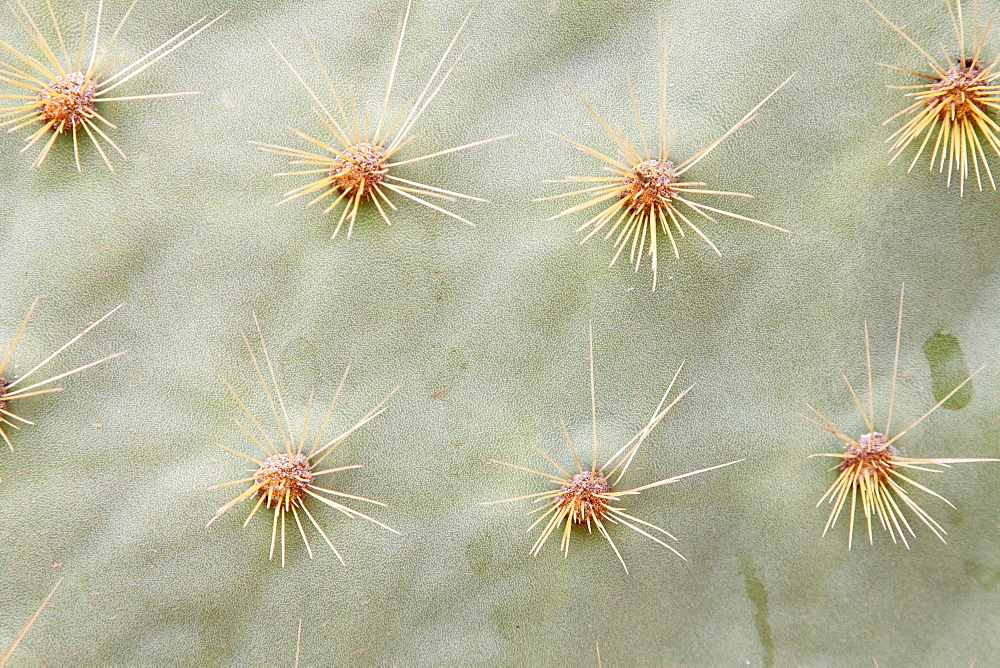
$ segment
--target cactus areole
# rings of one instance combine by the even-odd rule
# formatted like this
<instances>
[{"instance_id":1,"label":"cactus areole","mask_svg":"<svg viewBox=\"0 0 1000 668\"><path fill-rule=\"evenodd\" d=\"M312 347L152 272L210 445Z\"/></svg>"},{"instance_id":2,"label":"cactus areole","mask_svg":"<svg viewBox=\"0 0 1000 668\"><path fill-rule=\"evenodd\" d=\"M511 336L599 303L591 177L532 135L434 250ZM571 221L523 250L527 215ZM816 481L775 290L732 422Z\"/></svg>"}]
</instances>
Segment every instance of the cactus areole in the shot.
<instances>
[{"instance_id":1,"label":"cactus areole","mask_svg":"<svg viewBox=\"0 0 1000 668\"><path fill-rule=\"evenodd\" d=\"M374 196L378 187L385 180L388 169L388 161L385 150L382 146L365 142L361 142L348 147L333 162L329 174L333 186L342 194L355 193L363 200Z\"/></svg>"},{"instance_id":2,"label":"cactus areole","mask_svg":"<svg viewBox=\"0 0 1000 668\"><path fill-rule=\"evenodd\" d=\"M931 94L926 97L926 104L937 111L941 121L951 121L976 120L977 115L974 109L985 110L991 94L987 87L989 74L981 61L968 58L956 60L955 64L931 86Z\"/></svg>"},{"instance_id":3,"label":"cactus areole","mask_svg":"<svg viewBox=\"0 0 1000 668\"><path fill-rule=\"evenodd\" d=\"M845 450L845 457L838 468L842 471L856 468L860 469L863 478L873 478L880 482L885 482L889 477L890 473L895 467L893 459L898 453L895 447L889 444L885 436L877 431L860 436L857 445L851 443Z\"/></svg>"},{"instance_id":4,"label":"cactus areole","mask_svg":"<svg viewBox=\"0 0 1000 668\"><path fill-rule=\"evenodd\" d=\"M634 215L646 217L651 215L657 217L666 214L668 207L676 192L674 185L678 181L673 162L656 157L643 161L635 165L633 174L623 179L619 199L625 200L625 205Z\"/></svg>"},{"instance_id":5,"label":"cactus areole","mask_svg":"<svg viewBox=\"0 0 1000 668\"><path fill-rule=\"evenodd\" d=\"M312 468L306 455L294 453L290 454L280 453L266 459L256 474L256 483L261 485L255 494L263 500L268 509L283 506L286 510L301 503L314 479Z\"/></svg>"},{"instance_id":6,"label":"cactus areole","mask_svg":"<svg viewBox=\"0 0 1000 668\"><path fill-rule=\"evenodd\" d=\"M75 129L94 116L94 108L97 89L92 79L80 72L72 72L48 82L47 87L37 95L39 118L54 132L59 133Z\"/></svg>"},{"instance_id":7,"label":"cactus areole","mask_svg":"<svg viewBox=\"0 0 1000 668\"><path fill-rule=\"evenodd\" d=\"M557 498L558 506L569 510L569 520L576 525L584 525L589 526L593 521L603 519L607 513L608 507L608 495L611 491L611 486L600 471L584 471L574 475L564 484L560 488L561 493Z\"/></svg>"}]
</instances>

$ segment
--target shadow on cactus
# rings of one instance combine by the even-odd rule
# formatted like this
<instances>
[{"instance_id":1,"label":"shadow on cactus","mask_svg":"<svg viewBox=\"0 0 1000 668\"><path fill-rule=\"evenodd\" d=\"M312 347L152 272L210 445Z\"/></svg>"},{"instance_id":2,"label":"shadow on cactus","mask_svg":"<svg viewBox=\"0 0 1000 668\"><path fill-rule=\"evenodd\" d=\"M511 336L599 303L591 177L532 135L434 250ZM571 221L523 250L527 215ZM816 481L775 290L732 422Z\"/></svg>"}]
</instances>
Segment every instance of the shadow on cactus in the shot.
<instances>
[{"instance_id":1,"label":"shadow on cactus","mask_svg":"<svg viewBox=\"0 0 1000 668\"><path fill-rule=\"evenodd\" d=\"M20 325L0 363L0 435L13 452L13 445L4 427L18 430L21 428L17 423L32 425L36 424L10 410L10 403L32 397L62 391L62 387L45 387L52 383L125 354L126 351L119 352L54 376L23 386L19 386L48 364L73 344L125 304L118 305L28 371L14 380L7 380L5 374L36 307L42 298L38 298L33 302Z\"/></svg>"},{"instance_id":2,"label":"shadow on cactus","mask_svg":"<svg viewBox=\"0 0 1000 668\"><path fill-rule=\"evenodd\" d=\"M377 520L329 497L345 498L385 507L385 503L319 486L316 482L319 477L362 467L357 464L320 469L320 465L349 436L379 415L398 388L393 390L346 431L321 445L326 430L350 370L348 364L311 444L307 440L314 394L310 395L301 429L294 428L287 409L259 323L255 315L255 322L264 361L262 365L249 339L244 332L243 337L267 403L277 436L276 440L230 384L226 385L250 423L248 427L236 419L237 427L264 453L264 459L259 459L225 446L219 446L224 450L248 460L257 466L250 476L214 486L210 489L250 483L249 487L219 509L206 526L210 525L230 508L243 501L256 498L256 502L242 525L247 525L263 506L273 511L269 558L273 559L279 534L282 567L286 562L287 517L290 513L311 559L313 554L299 511L304 515L343 564L343 558L306 504L309 496L349 517L365 519L393 533L400 532Z\"/></svg>"},{"instance_id":3,"label":"shadow on cactus","mask_svg":"<svg viewBox=\"0 0 1000 668\"><path fill-rule=\"evenodd\" d=\"M689 195L704 195L745 198L753 198L747 194L705 188L706 182L681 180L685 174L726 139L753 119L757 111L794 77L794 73L780 84L725 133L683 162L676 164L669 158L676 132L666 135L666 65L665 46L661 28L659 44L659 79L658 142L655 153L650 151L630 77L628 87L640 142L639 148L610 124L588 103L572 82L568 82L572 90L617 146L620 158L611 157L579 142L551 131L553 135L568 142L587 154L604 162L604 168L611 176L568 176L562 179L547 180L546 183L597 184L582 189L537 199L543 201L583 195L590 198L551 217L550 221L611 201L577 229L581 231L591 228L581 243L603 231L605 240L614 237L615 254L608 266L613 266L627 247L630 251L629 260L637 273L645 253L649 257L652 271L652 290L656 290L658 270L658 229L667 238L675 258L679 258L677 240L692 231L721 256L721 252L690 217L718 224L714 214L748 222L785 233L789 231L771 224L695 201Z\"/></svg>"},{"instance_id":4,"label":"shadow on cactus","mask_svg":"<svg viewBox=\"0 0 1000 668\"><path fill-rule=\"evenodd\" d=\"M272 47L319 108L313 109L322 124L333 136L336 146L289 127L295 134L320 149L320 153L252 141L264 151L292 158L289 164L310 165L309 169L279 173L275 176L314 176L318 179L287 192L278 205L303 196L319 193L309 202L309 206L334 197L323 213L329 213L343 202L343 208L332 238L337 236L346 220L348 224L347 236L351 237L361 203L371 201L387 225L392 225L386 209L397 210L387 191L473 226L467 219L425 199L429 198L450 202L462 199L482 202L486 200L405 179L397 175L399 167L507 138L511 135L482 140L416 157L394 159L397 153L412 141L411 130L447 80L464 54L464 50L446 66L449 57L468 20L468 15L452 39L419 96L412 105L404 105L393 119L389 115L389 105L411 4L408 3L400 25L383 102L373 132L367 111L359 118L353 87L349 87L347 103L340 97L310 37L306 34L317 65L332 97L337 114L332 112L289 61L272 43Z\"/></svg>"},{"instance_id":5,"label":"shadow on cactus","mask_svg":"<svg viewBox=\"0 0 1000 668\"><path fill-rule=\"evenodd\" d=\"M23 100L15 106L0 108L1 127L12 125L8 133L33 124L40 124L28 138L23 153L49 135L30 168L39 167L45 160L59 136L71 133L77 170L81 170L79 136L81 129L95 146L110 171L115 169L101 141L105 142L125 159L127 155L103 128L118 129L113 123L97 111L97 105L106 102L173 97L200 93L184 92L108 97L110 93L200 33L221 18L224 14L203 25L204 17L132 63L109 74L118 58L105 59L138 0L132 3L105 44L99 48L104 1L99 0L91 46L86 48L88 15L84 15L79 42L68 47L50 0L45 0L57 40L56 45L50 43L23 4L18 0L17 5L22 13L13 12L28 36L42 54L41 60L1 41L0 46L19 61L19 65L0 61L0 80L18 86L23 94L7 94L1 98Z\"/></svg>"},{"instance_id":6,"label":"shadow on cactus","mask_svg":"<svg viewBox=\"0 0 1000 668\"><path fill-rule=\"evenodd\" d=\"M620 482L644 441L667 413L694 385L684 389L664 407L683 365L677 369L656 409L645 426L611 456L602 466L598 467L599 442L597 430L592 329L590 335L590 381L593 451L589 466L585 467L563 421L562 429L578 472L572 474L534 444L529 445L556 469L557 474L546 473L511 463L490 459L492 463L527 472L547 479L555 489L484 503L488 505L529 499L542 505L527 515L542 514L527 528L527 532L544 522L543 529L530 550L531 555L537 555L551 535L561 526L560 548L567 557L573 526L586 527L589 533L595 527L611 546L626 572L628 568L604 523L621 524L665 547L686 560L677 550L649 532L644 527L676 540L674 536L662 528L633 516L617 505L624 496L633 495L695 475L741 462L741 459L693 471L636 487L618 491L613 488Z\"/></svg>"},{"instance_id":7,"label":"shadow on cactus","mask_svg":"<svg viewBox=\"0 0 1000 668\"><path fill-rule=\"evenodd\" d=\"M944 542L947 532L911 497L904 484L910 485L939 499L954 508L952 502L908 476L910 471L937 473L953 464L972 462L996 462L1000 459L984 458L914 458L900 456L894 443L925 419L968 383L985 367L976 370L909 426L891 437L891 432L896 386L904 288L901 287L892 378L884 429L876 431L871 361L867 322L864 328L868 391L867 411L846 375L841 374L868 432L857 439L851 438L811 405L805 404L817 419L800 414L805 419L845 442L847 447L843 453L817 453L809 457L828 457L842 460L832 470L839 471L836 479L817 503L817 507L828 500L832 507L822 536L835 526L848 498L850 498L848 542L849 550L853 544L856 507L859 495L870 544L873 543L873 516L877 517L882 530L889 532L894 543L899 539L909 548L906 533L916 536L902 509L906 507L925 524Z\"/></svg>"},{"instance_id":8,"label":"shadow on cactus","mask_svg":"<svg viewBox=\"0 0 1000 668\"><path fill-rule=\"evenodd\" d=\"M957 42L957 52L947 52L942 45L943 61L934 58L867 0L866 1L875 13L910 44L928 61L932 74L926 74L883 63L878 64L893 70L925 79L928 83L888 87L892 89L909 91L904 96L913 99L912 103L882 123L887 124L901 117L909 116L905 123L885 141L892 142L892 163L915 141L923 137L907 171L911 171L933 138L929 167L932 172L936 163L939 173L948 170L947 184L951 185L953 175L957 175L962 196L971 163L979 189L983 190L980 162L994 191L996 184L982 142L1000 157L999 126L986 112L1000 110L1000 86L996 82L1000 75L1000 55L990 61L980 59L995 14L980 37L978 33L978 3L974 3L972 42L967 45L961 2L956 1L954 9L950 0L946 2Z\"/></svg>"}]
</instances>

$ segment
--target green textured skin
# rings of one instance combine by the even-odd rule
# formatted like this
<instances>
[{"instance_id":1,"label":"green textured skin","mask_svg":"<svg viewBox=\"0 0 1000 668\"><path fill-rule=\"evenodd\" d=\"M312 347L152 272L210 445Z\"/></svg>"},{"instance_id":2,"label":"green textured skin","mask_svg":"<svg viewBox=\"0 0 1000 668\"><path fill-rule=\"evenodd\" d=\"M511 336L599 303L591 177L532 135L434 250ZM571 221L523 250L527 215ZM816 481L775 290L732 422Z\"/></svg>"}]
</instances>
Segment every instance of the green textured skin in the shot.
<instances>
[{"instance_id":1,"label":"green textured skin","mask_svg":"<svg viewBox=\"0 0 1000 668\"><path fill-rule=\"evenodd\" d=\"M967 408L940 411L898 442L908 457L998 456L1000 279L996 193L947 189L943 175L888 162L883 121L905 104L887 85L913 82L874 61L924 70L920 56L859 1L415 1L400 64L396 102L415 96L467 11L472 48L416 128L412 156L511 132L516 138L412 165L411 178L492 200L453 205L476 229L403 201L391 228L366 207L352 238L329 239L336 219L298 201L272 206L300 180L270 176L286 169L283 158L257 151L248 140L304 147L284 126L322 135L305 93L266 43L269 37L304 72L315 75L299 26L307 24L336 82L354 81L361 98L379 106L403 1L144 1L120 36L117 48L134 58L204 14L231 14L129 84L129 93L201 90L200 97L107 104L128 159L111 175L88 142L78 175L67 143L36 172L19 149L26 132L0 136L0 341L9 341L33 297L45 295L15 360L22 371L123 299L130 303L52 365L61 371L125 348L130 354L67 380L65 392L24 402L21 412L39 424L15 434L16 452L0 452L0 645L4 647L62 574L67 578L14 655L12 664L291 664L301 617L303 664L392 665L596 665L595 640L606 665L966 665L1000 663L997 464L968 464L921 478L958 507L913 493L950 534L945 546L920 524L909 552L882 532L848 552L846 521L821 538L827 511L813 506L833 480L828 461L805 456L840 449L838 441L796 416L807 401L854 435L865 429L839 374L864 385L862 319L868 318L880 415L888 392L899 286L906 288L895 426L900 428L934 404L924 342L940 330L957 336L971 369L988 362ZM661 255L660 288L651 294L648 266L607 268L612 246L598 239L579 246L581 215L546 223L562 203L530 201L561 190L542 179L601 172L598 162L544 131L556 131L609 153L613 144L567 88L565 73L604 116L636 138L625 78L631 72L649 132L656 125L656 15L661 14L668 43L668 127L677 130L676 155L687 156L718 136L792 71L799 74L742 129L691 172L700 180L756 196L728 208L795 231L789 236L737 221L705 228L724 256L687 237L678 260ZM222 379L260 401L240 334L257 312L297 407L311 386L328 401L347 361L354 365L334 427L345 427L398 383L387 412L346 442L331 461L365 467L338 475L335 488L389 502L371 513L403 534L317 510L347 565L314 543L314 561L293 535L287 568L267 559L268 513L241 527L249 503L204 526L236 490L207 488L240 477L245 465L217 444L251 452ZM687 361L680 383L697 383L645 443L628 477L635 485L745 456L747 462L629 498L626 508L674 533L687 563L633 531L611 529L632 573L626 576L603 538L576 532L567 560L554 539L532 558L526 504L479 506L480 502L544 490L541 479L486 464L489 458L544 468L530 440L569 466L558 418L580 442L589 438L587 322L593 320L599 427L605 457L645 423L678 363ZM883 0L877 5L929 50L954 43L944 4ZM0 38L27 50L31 45L7 12L0 15ZM58 2L71 36L89 3Z\"/></svg>"}]
</instances>

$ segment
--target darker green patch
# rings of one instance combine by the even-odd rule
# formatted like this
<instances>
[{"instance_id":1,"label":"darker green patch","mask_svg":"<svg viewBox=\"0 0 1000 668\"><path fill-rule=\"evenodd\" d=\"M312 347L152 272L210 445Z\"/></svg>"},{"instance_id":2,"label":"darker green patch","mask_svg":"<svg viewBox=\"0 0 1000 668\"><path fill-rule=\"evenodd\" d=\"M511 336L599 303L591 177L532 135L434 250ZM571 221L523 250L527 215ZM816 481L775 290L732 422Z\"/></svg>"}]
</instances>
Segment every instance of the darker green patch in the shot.
<instances>
[{"instance_id":1,"label":"darker green patch","mask_svg":"<svg viewBox=\"0 0 1000 668\"><path fill-rule=\"evenodd\" d=\"M763 653L763 663L766 668L772 668L775 664L775 647L769 622L768 593L749 558L744 555L740 557L743 563L743 574L748 597L755 606L754 624L762 645Z\"/></svg>"},{"instance_id":2,"label":"darker green patch","mask_svg":"<svg viewBox=\"0 0 1000 668\"><path fill-rule=\"evenodd\" d=\"M966 359L956 336L938 331L924 343L923 350L931 369L932 393L935 401L940 401L970 376L970 372ZM943 403L942 407L953 410L961 409L968 405L973 397L973 383L971 380Z\"/></svg>"},{"instance_id":3,"label":"darker green patch","mask_svg":"<svg viewBox=\"0 0 1000 668\"><path fill-rule=\"evenodd\" d=\"M491 576L514 571L527 559L526 555L519 552L512 552L509 546L496 532L484 529L477 532L469 541L464 550L470 568L476 576Z\"/></svg>"},{"instance_id":4,"label":"darker green patch","mask_svg":"<svg viewBox=\"0 0 1000 668\"><path fill-rule=\"evenodd\" d=\"M1000 570L969 560L964 562L966 574L987 592L992 592L1000 586Z\"/></svg>"}]
</instances>

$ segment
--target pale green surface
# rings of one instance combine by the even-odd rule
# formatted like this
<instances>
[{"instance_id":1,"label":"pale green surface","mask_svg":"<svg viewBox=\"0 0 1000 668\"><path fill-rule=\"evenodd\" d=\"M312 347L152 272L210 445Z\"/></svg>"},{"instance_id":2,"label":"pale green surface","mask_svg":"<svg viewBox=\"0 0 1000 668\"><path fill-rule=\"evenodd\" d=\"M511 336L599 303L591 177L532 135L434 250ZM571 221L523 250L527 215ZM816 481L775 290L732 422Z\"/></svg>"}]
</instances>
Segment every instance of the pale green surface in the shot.
<instances>
[{"instance_id":1,"label":"pale green surface","mask_svg":"<svg viewBox=\"0 0 1000 668\"><path fill-rule=\"evenodd\" d=\"M1000 351L995 192L946 190L943 176L887 163L882 121L904 104L885 84L911 82L872 61L922 69L918 55L859 2L764 1L415 3L399 73L399 100L415 95L466 12L474 46L416 129L415 155L513 131L514 139L412 166L411 177L492 200L454 205L476 229L404 202L390 229L369 209L351 238L328 239L336 220L298 202L272 207L297 181L271 178L285 163L246 144L252 140L302 146L284 126L322 133L304 94L265 41L311 72L300 26L308 25L337 82L354 81L362 97L379 105L402 1L304 2L233 2L230 16L131 83L134 93L201 90L201 97L107 105L129 159L110 175L90 148L79 176L67 144L36 173L17 151L25 134L1 136L0 341L8 341L33 297L47 294L17 356L21 371L122 299L130 304L54 364L61 370L127 347L129 355L72 379L65 392L21 407L38 425L16 435L16 453L0 453L0 645L5 645L61 574L67 579L14 656L14 664L290 664L297 621L303 618L303 664L596 664L595 640L607 665L763 665L771 642L777 665L989 665L1000 661L997 464L963 464L931 480L957 511L923 495L921 502L950 532L945 546L921 525L910 552L881 533L847 553L846 525L820 538L827 511L813 507L833 477L810 453L836 450L837 442L795 415L807 400L853 434L863 427L838 373L863 383L862 318L869 318L878 396L887 395L899 284L907 282L896 424L900 427L933 404L923 343L939 329L957 336L970 368L995 361ZM656 13L662 14L669 44L669 127L678 129L677 155L688 155L716 137L793 70L799 75L742 130L696 168L698 179L756 196L733 209L793 230L788 236L734 221L709 232L725 257L688 238L679 261L664 257L658 292L650 294L648 269L608 268L609 243L578 245L580 216L547 224L560 205L529 200L559 191L541 180L600 171L597 163L544 131L558 131L609 153L614 148L565 85L564 72L614 124L634 132L624 76L632 72L644 119L656 119ZM244 464L215 445L248 449L222 378L252 392L252 370L237 332L251 327L255 310L300 399L311 385L328 400L348 359L355 364L336 427L346 425L399 383L388 411L341 448L337 461L365 465L338 478L338 489L387 501L375 514L404 535L319 511L348 566L322 550L312 562L296 539L286 569L267 559L268 521L240 527L248 505L203 528L231 491L206 488L239 476ZM594 321L599 429L607 453L645 423L676 365L687 359L681 382L698 383L645 444L629 478L637 484L740 457L748 462L645 493L627 504L637 515L675 532L686 563L636 533L613 530L633 573L625 575L602 537L576 535L567 561L553 543L532 559L524 505L480 506L479 502L543 489L530 475L489 467L489 457L541 468L529 440L569 464L558 427L562 415L579 441L589 434L585 326ZM900 442L907 456L998 456L1000 382L994 365L979 376L968 408L939 412ZM140 2L118 45L133 57L226 2ZM886 0L878 5L928 48L952 43L944 4ZM29 47L8 13L2 15L1 39ZM58 3L77 26L85 2Z\"/></svg>"}]
</instances>

